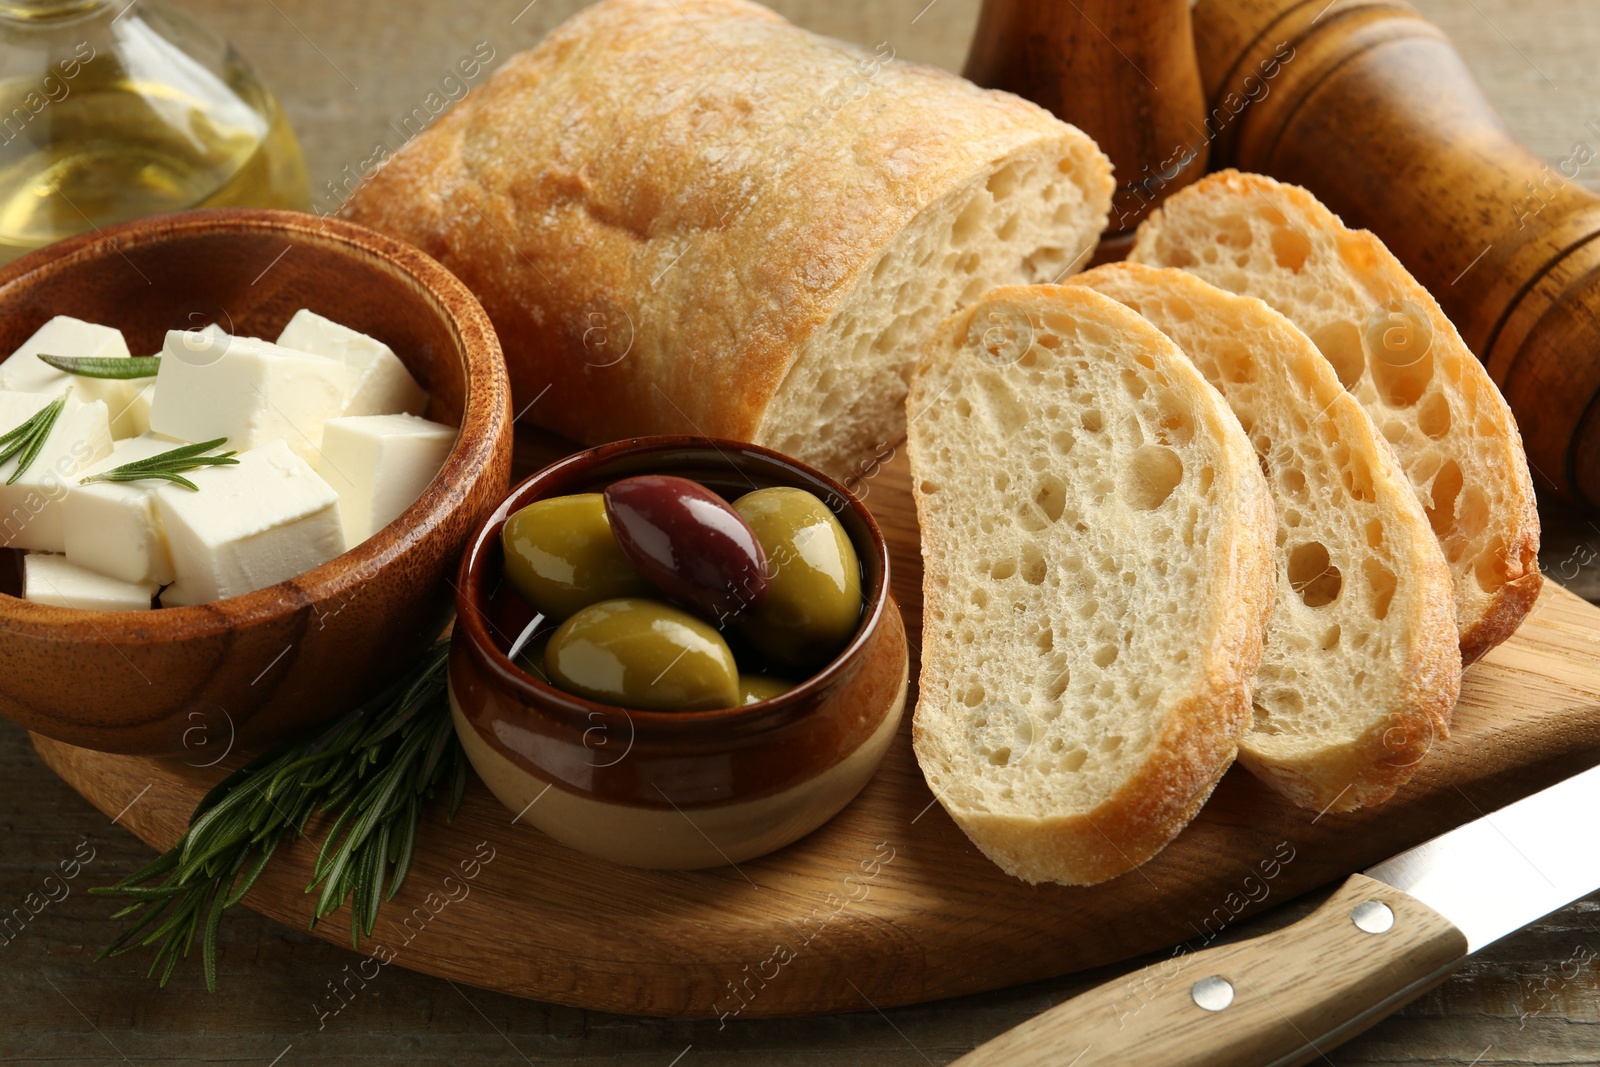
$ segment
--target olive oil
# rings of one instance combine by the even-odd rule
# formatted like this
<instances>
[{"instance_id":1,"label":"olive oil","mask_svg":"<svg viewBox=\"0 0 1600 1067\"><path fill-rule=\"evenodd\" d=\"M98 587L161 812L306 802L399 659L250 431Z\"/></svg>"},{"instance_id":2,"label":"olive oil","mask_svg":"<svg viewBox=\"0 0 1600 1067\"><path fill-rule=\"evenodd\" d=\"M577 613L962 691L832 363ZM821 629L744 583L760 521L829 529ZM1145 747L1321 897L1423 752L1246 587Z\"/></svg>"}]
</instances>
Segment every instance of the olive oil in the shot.
<instances>
[{"instance_id":1,"label":"olive oil","mask_svg":"<svg viewBox=\"0 0 1600 1067\"><path fill-rule=\"evenodd\" d=\"M198 207L259 206L304 209L309 201L308 181L299 146L277 102L233 49L175 11L147 2L119 17L116 8L90 3L88 15L30 29L30 24L12 17L0 19L8 43L19 34L35 37L44 51L41 62L7 70L0 82L0 263L66 236L141 216Z\"/></svg>"},{"instance_id":2,"label":"olive oil","mask_svg":"<svg viewBox=\"0 0 1600 1067\"><path fill-rule=\"evenodd\" d=\"M262 112L240 108L246 116L218 116L166 86L122 82L103 87L82 89L48 105L34 122L49 118L50 140L43 144L23 143L27 133L0 147L0 263L70 234L141 216L196 207L253 205L305 209L309 188L298 144L275 101L264 99ZM0 117L13 113L21 98L0 88Z\"/></svg>"}]
</instances>

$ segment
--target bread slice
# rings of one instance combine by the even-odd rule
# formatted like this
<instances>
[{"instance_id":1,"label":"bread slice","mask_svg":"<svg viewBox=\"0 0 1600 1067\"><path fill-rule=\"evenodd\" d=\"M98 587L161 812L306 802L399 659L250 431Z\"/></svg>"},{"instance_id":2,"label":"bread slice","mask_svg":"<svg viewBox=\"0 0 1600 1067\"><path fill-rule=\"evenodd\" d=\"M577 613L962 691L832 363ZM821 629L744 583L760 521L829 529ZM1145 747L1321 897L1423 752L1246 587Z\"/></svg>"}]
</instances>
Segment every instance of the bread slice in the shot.
<instances>
[{"instance_id":1,"label":"bread slice","mask_svg":"<svg viewBox=\"0 0 1600 1067\"><path fill-rule=\"evenodd\" d=\"M933 794L980 849L1008 873L1032 883L1094 884L1129 870L1156 854L1191 820L1235 756L1239 738L1250 723L1250 691L1273 593L1273 509L1250 444L1217 393L1169 340L1137 314L1088 289L1063 286L1000 287L944 323L910 388L908 444L925 567L922 665L913 736L915 752Z\"/></svg>"},{"instance_id":2,"label":"bread slice","mask_svg":"<svg viewBox=\"0 0 1600 1067\"><path fill-rule=\"evenodd\" d=\"M1029 101L896 56L887 41L871 50L809 32L747 0L601 0L574 14L529 51L517 55L375 171L343 208L346 216L412 243L456 273L480 299L500 335L518 411L565 436L595 444L642 434L693 433L765 444L844 477L903 434L906 381L941 320L995 284L1053 281L1086 263L1107 220L1113 186L1109 162L1091 138Z\"/></svg>"},{"instance_id":3,"label":"bread slice","mask_svg":"<svg viewBox=\"0 0 1600 1067\"><path fill-rule=\"evenodd\" d=\"M1257 298L1233 295L1183 271L1122 263L1097 268L1073 280L1136 310L1177 344L1223 396L1253 445L1271 488L1277 523L1276 594L1254 689L1255 724L1240 743L1240 762L1295 804L1318 810L1346 811L1384 801L1411 776L1434 739L1446 736L1461 674L1450 572L1421 506L1391 449L1308 337Z\"/></svg>"},{"instance_id":4,"label":"bread slice","mask_svg":"<svg viewBox=\"0 0 1600 1067\"><path fill-rule=\"evenodd\" d=\"M1183 268L1222 288L1258 297L1284 314L1313 340L1395 450L1442 545L1453 575L1462 660L1469 664L1510 635L1534 605L1541 585L1537 559L1539 524L1533 488L1516 423L1501 394L1436 303L1374 235L1349 229L1306 190L1258 175L1223 170L1172 196L1140 226L1130 259L1151 265Z\"/></svg>"}]
</instances>

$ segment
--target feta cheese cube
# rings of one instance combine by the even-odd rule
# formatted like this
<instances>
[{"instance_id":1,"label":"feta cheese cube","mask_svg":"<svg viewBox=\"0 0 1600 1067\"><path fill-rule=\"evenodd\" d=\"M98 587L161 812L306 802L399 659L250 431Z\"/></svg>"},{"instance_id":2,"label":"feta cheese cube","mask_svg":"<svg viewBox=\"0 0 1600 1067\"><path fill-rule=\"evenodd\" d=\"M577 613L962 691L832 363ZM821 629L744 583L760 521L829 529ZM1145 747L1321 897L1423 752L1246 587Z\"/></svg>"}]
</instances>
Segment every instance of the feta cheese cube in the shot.
<instances>
[{"instance_id":1,"label":"feta cheese cube","mask_svg":"<svg viewBox=\"0 0 1600 1067\"><path fill-rule=\"evenodd\" d=\"M407 414L344 417L327 421L317 470L339 494L339 507L347 545L354 547L397 518L415 500L438 473L457 436L456 428Z\"/></svg>"},{"instance_id":2,"label":"feta cheese cube","mask_svg":"<svg viewBox=\"0 0 1600 1067\"><path fill-rule=\"evenodd\" d=\"M49 435L28 469L11 484L5 484L19 468L20 453L0 464L0 546L58 553L64 550L62 507L70 483L87 466L111 453L112 446L107 409L102 401L83 402L70 394ZM0 435L18 427L59 397L40 393L0 392Z\"/></svg>"},{"instance_id":3,"label":"feta cheese cube","mask_svg":"<svg viewBox=\"0 0 1600 1067\"><path fill-rule=\"evenodd\" d=\"M141 387L139 391L125 406L120 419L114 418L112 422L113 437L120 440L131 439L149 433L149 419L155 391L155 377L135 380Z\"/></svg>"},{"instance_id":4,"label":"feta cheese cube","mask_svg":"<svg viewBox=\"0 0 1600 1067\"><path fill-rule=\"evenodd\" d=\"M75 396L84 401L101 400L107 405L113 435L118 438L136 436L147 428L147 418L142 426L136 401L144 388L152 384L152 379L99 379L73 375L50 366L38 359L39 354L72 357L109 358L128 358L130 352L119 330L66 316L57 316L46 323L0 365L0 390L61 395L71 386Z\"/></svg>"},{"instance_id":5,"label":"feta cheese cube","mask_svg":"<svg viewBox=\"0 0 1600 1067\"><path fill-rule=\"evenodd\" d=\"M152 480L142 482L70 484L62 511L66 557L72 563L128 582L154 582L162 586L173 581L175 574L165 534L155 502L155 491L164 482ZM182 443L152 433L115 443L111 455L85 468L79 478L97 474L171 450Z\"/></svg>"},{"instance_id":6,"label":"feta cheese cube","mask_svg":"<svg viewBox=\"0 0 1600 1067\"><path fill-rule=\"evenodd\" d=\"M302 574L342 553L345 547L335 491L281 439L240 454L238 466L207 467L184 475L200 488L196 492L170 483L156 489L156 505L167 536L177 580L162 595L163 604L196 604L247 593Z\"/></svg>"},{"instance_id":7,"label":"feta cheese cube","mask_svg":"<svg viewBox=\"0 0 1600 1067\"><path fill-rule=\"evenodd\" d=\"M339 360L351 370L351 380L341 415L353 416L404 413L419 415L426 409L428 396L388 345L303 308L295 314L277 339L278 345Z\"/></svg>"},{"instance_id":8,"label":"feta cheese cube","mask_svg":"<svg viewBox=\"0 0 1600 1067\"><path fill-rule=\"evenodd\" d=\"M278 438L284 440L296 453L310 460L320 446L324 420L340 414L350 371L338 361L281 347L258 339L207 331L168 331L150 414L150 431L193 443L226 436L229 449L252 450Z\"/></svg>"},{"instance_id":9,"label":"feta cheese cube","mask_svg":"<svg viewBox=\"0 0 1600 1067\"><path fill-rule=\"evenodd\" d=\"M155 583L139 583L123 581L74 564L59 555L31 553L24 557L24 600L66 608L108 611L135 611L150 610L158 587Z\"/></svg>"}]
</instances>

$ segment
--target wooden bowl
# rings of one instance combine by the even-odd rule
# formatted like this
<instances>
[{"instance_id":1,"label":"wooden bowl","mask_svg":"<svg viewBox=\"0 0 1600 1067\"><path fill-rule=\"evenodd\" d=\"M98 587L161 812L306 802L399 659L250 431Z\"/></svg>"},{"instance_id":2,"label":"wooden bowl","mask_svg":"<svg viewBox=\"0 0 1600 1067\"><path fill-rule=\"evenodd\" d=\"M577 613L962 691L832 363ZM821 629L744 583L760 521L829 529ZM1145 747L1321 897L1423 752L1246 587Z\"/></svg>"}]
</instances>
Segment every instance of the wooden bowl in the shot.
<instances>
[{"instance_id":1,"label":"wooden bowl","mask_svg":"<svg viewBox=\"0 0 1600 1067\"><path fill-rule=\"evenodd\" d=\"M499 344L484 310L460 281L421 251L354 224L294 211L221 209L156 216L71 238L21 258L0 272L0 352L11 352L51 316L65 314L120 328L135 355L159 352L166 331L218 323L230 333L273 338L302 306L388 343L431 395L427 417L461 427L440 474L399 518L364 543L296 579L215 603L142 612L79 611L41 605L0 593L0 715L66 743L113 752L182 754L189 762L209 764L232 749L276 740L350 710L390 681L439 635L451 612L453 572L466 541L508 488L512 440L509 389Z\"/></svg>"},{"instance_id":2,"label":"wooden bowl","mask_svg":"<svg viewBox=\"0 0 1600 1067\"><path fill-rule=\"evenodd\" d=\"M908 690L908 643L901 616L889 587L889 558L883 536L864 503L835 481L790 458L758 446L701 437L659 436L619 441L562 459L521 483L486 519L463 557L457 582L458 615L449 662L450 703L459 738L478 775L521 824L537 828L569 846L613 862L648 868L694 869L736 863L775 850L809 833L843 809L874 774L896 732ZM832 660L779 696L749 705L706 711L644 711L597 703L555 688L522 671L506 656L509 646L534 618L534 610L504 586L501 528L512 513L541 498L597 490L618 479L639 474L668 474L695 479L730 500L757 487L790 486L808 490L826 503L850 538L862 567L863 612L857 631Z\"/></svg>"}]
</instances>

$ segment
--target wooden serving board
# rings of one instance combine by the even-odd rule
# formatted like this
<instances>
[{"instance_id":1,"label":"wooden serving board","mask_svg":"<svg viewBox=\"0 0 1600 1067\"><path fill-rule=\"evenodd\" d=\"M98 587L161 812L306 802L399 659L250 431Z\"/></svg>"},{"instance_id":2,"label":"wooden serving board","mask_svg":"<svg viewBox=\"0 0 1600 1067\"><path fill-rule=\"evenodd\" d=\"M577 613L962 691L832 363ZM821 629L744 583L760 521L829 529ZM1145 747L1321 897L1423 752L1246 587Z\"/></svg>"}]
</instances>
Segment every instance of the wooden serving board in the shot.
<instances>
[{"instance_id":1,"label":"wooden serving board","mask_svg":"<svg viewBox=\"0 0 1600 1067\"><path fill-rule=\"evenodd\" d=\"M739 866L699 872L652 872L621 868L574 852L520 825L475 781L453 826L436 809L420 832L415 863L401 895L381 910L375 938L361 950L403 966L473 985L580 1007L663 1016L752 1017L862 1010L959 995L1057 975L1188 941L1196 949L1231 921L1325 884L1600 761L1600 610L1551 585L1517 636L1468 671L1450 739L1437 741L1410 786L1378 810L1323 815L1290 807L1237 767L1227 775L1196 822L1150 864L1108 883L1088 889L1024 885L993 868L934 803L910 752L910 714L877 776L854 803L826 826L785 850ZM33 743L48 765L99 808L157 848L177 840L196 801L223 773L164 760L93 753L36 736ZM888 459L863 488L891 544L894 589L912 635L920 634L920 557L907 468L903 456ZM281 854L247 899L249 907L303 929L314 899L305 893L312 851L303 845ZM316 927L320 937L349 943L345 911Z\"/></svg>"}]
</instances>

